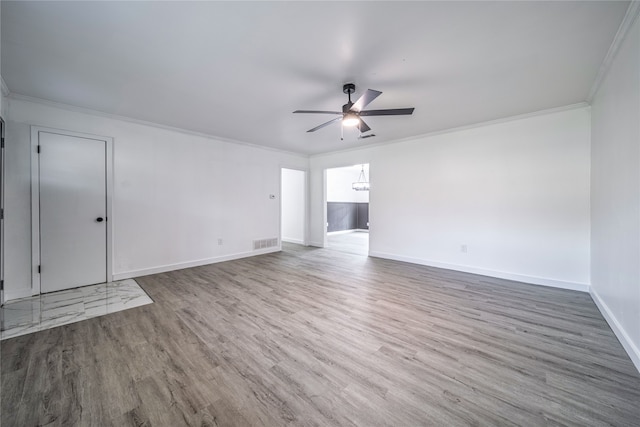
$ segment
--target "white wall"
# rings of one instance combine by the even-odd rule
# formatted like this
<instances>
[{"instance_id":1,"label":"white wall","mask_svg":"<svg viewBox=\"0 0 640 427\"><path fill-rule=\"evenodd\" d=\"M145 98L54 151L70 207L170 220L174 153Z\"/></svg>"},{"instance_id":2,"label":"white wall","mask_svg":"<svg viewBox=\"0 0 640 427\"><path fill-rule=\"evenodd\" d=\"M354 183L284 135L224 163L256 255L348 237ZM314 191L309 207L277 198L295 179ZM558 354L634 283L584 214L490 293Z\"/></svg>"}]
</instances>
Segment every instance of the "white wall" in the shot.
<instances>
[{"instance_id":1,"label":"white wall","mask_svg":"<svg viewBox=\"0 0 640 427\"><path fill-rule=\"evenodd\" d=\"M322 216L323 169L368 161L372 172L370 179L370 254L377 256L542 284L582 290L588 290L590 245L589 180L590 123L589 108L583 107L419 138L410 141L312 157L310 177L310 242L322 247L325 220ZM467 253L461 251L461 245L467 245Z\"/></svg>"},{"instance_id":2,"label":"white wall","mask_svg":"<svg viewBox=\"0 0 640 427\"><path fill-rule=\"evenodd\" d=\"M8 94L8 88L4 85L4 81L2 78L2 74L1 69L2 71L1 58L2 58L1 49L0 50L0 81L1 85L0 92L0 114L6 121L7 113L7 101L6 97ZM1 22L1 16L2 4L0 1L0 24ZM1 28L0 31L0 48L2 44L1 41Z\"/></svg>"},{"instance_id":3,"label":"white wall","mask_svg":"<svg viewBox=\"0 0 640 427\"><path fill-rule=\"evenodd\" d=\"M8 102L4 94L0 94L0 116L2 116L6 121L7 115L7 106Z\"/></svg>"},{"instance_id":4,"label":"white wall","mask_svg":"<svg viewBox=\"0 0 640 427\"><path fill-rule=\"evenodd\" d=\"M327 198L327 202L344 202L369 203L369 191L355 191L352 187L353 182L357 182L361 169L362 164L357 167L333 168L327 170L327 189L326 194ZM366 179L369 179L368 165L365 165L365 171Z\"/></svg>"},{"instance_id":5,"label":"white wall","mask_svg":"<svg viewBox=\"0 0 640 427\"><path fill-rule=\"evenodd\" d=\"M591 178L592 252L591 264L592 278L592 296L630 355L636 366L640 371L640 115L640 23L636 21L620 48L592 103L592 143Z\"/></svg>"},{"instance_id":6,"label":"white wall","mask_svg":"<svg viewBox=\"0 0 640 427\"><path fill-rule=\"evenodd\" d=\"M288 242L300 244L305 244L306 210L306 172L304 171L283 168L281 178L282 186L281 197L281 239Z\"/></svg>"},{"instance_id":7,"label":"white wall","mask_svg":"<svg viewBox=\"0 0 640 427\"><path fill-rule=\"evenodd\" d=\"M107 117L79 112L21 99L9 99L7 151L6 248L6 294L8 299L23 296L30 291L30 189L29 185L30 157L29 125L37 125L87 133L114 138L114 277L118 279L256 254L252 249L252 240L279 236L280 223L280 167L308 169L308 161L306 157L203 137ZM271 200L269 194L277 195Z\"/></svg>"},{"instance_id":8,"label":"white wall","mask_svg":"<svg viewBox=\"0 0 640 427\"><path fill-rule=\"evenodd\" d=\"M6 107L6 103L5 96L6 95L4 86L3 84L1 89L0 87L0 115L4 118L6 118L5 111ZM1 58L2 58L1 49L1 35L2 33L1 28L1 24L0 27L0 81L3 82L2 78L1 80L2 73ZM0 25L1 23L1 16L2 4L0 1Z\"/></svg>"}]
</instances>

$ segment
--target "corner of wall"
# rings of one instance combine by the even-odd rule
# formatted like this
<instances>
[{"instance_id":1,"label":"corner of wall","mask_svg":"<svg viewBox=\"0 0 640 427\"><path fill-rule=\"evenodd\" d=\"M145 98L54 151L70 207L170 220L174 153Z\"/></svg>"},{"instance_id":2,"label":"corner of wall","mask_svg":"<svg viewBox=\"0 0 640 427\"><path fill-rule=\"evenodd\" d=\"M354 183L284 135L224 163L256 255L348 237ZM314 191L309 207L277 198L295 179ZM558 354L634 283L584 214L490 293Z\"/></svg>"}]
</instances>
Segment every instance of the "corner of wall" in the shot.
<instances>
[{"instance_id":1,"label":"corner of wall","mask_svg":"<svg viewBox=\"0 0 640 427\"><path fill-rule=\"evenodd\" d=\"M638 291L639 270L637 262L640 232L636 213L640 205L640 186L636 178L640 167L638 152L640 132L636 118L640 109L640 89L638 50L640 43L640 1L632 1L605 58L589 95L589 101L592 105L590 137L591 141L590 224L591 251L590 255L591 297L638 371L640 371L640 325L637 314L640 309L640 295Z\"/></svg>"},{"instance_id":2,"label":"corner of wall","mask_svg":"<svg viewBox=\"0 0 640 427\"><path fill-rule=\"evenodd\" d=\"M609 307L592 287L590 289L590 294L596 305L608 324L611 328L629 356L638 371L640 372L640 350L633 342L623 327L618 321Z\"/></svg>"},{"instance_id":3,"label":"corner of wall","mask_svg":"<svg viewBox=\"0 0 640 427\"><path fill-rule=\"evenodd\" d=\"M598 92L619 50L621 45L640 13L640 1L636 0L632 0L629 5L616 34L599 69L598 73L587 96L587 103L591 104L594 98Z\"/></svg>"}]
</instances>

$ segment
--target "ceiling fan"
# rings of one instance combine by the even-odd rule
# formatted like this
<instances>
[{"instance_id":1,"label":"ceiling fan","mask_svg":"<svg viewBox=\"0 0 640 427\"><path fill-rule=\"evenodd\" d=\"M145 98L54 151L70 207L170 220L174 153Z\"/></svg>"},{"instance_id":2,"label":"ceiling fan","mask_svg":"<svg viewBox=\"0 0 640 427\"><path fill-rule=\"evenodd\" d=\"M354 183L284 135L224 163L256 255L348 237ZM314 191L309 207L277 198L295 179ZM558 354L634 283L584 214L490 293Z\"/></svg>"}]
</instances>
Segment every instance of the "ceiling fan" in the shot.
<instances>
[{"instance_id":1,"label":"ceiling fan","mask_svg":"<svg viewBox=\"0 0 640 427\"><path fill-rule=\"evenodd\" d=\"M351 83L343 84L343 92L348 95L348 102L342 106L342 112L311 110L297 110L292 113L327 114L336 115L340 116L306 131L308 132L314 132L335 122L342 121L343 126L357 126L361 134L362 134L372 129L363 121L362 117L367 116L411 115L415 111L413 107L409 108L370 110L363 110L366 106L383 93L369 88L354 104L351 100L351 94L355 92L355 84ZM360 138L366 138L376 135L371 135L360 136Z\"/></svg>"}]
</instances>

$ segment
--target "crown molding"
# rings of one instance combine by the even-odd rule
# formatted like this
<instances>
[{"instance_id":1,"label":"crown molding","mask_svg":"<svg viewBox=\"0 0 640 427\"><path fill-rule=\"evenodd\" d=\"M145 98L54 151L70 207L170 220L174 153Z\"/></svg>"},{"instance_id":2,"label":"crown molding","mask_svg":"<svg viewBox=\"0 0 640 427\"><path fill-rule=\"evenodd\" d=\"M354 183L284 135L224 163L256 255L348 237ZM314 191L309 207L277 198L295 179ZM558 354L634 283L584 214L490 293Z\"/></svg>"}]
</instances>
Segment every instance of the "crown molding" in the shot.
<instances>
[{"instance_id":1,"label":"crown molding","mask_svg":"<svg viewBox=\"0 0 640 427\"><path fill-rule=\"evenodd\" d=\"M565 111L589 107L588 102L583 102L526 113L518 115L440 130L414 136L372 144L363 145L346 149L310 155L303 154L245 142L204 133L165 125L153 122L112 114L77 106L24 95L12 92L6 96L10 99L25 101L79 113L112 119L172 131L179 133L211 139L222 142L230 143L275 152L291 155L306 159L373 148L386 145L412 141L420 139L492 125Z\"/></svg>"},{"instance_id":2,"label":"crown molding","mask_svg":"<svg viewBox=\"0 0 640 427\"><path fill-rule=\"evenodd\" d=\"M0 74L1 91L2 95L6 97L10 95L10 93L11 93L2 76Z\"/></svg>"},{"instance_id":3,"label":"crown molding","mask_svg":"<svg viewBox=\"0 0 640 427\"><path fill-rule=\"evenodd\" d=\"M20 94L11 91L7 97L10 99L34 103L42 105L78 113L122 121L145 126L171 131L187 135L195 136L238 145L291 155L302 158L309 159L308 155L266 146L241 141L205 133L167 125L149 121L113 114L78 106Z\"/></svg>"},{"instance_id":4,"label":"crown molding","mask_svg":"<svg viewBox=\"0 0 640 427\"><path fill-rule=\"evenodd\" d=\"M588 94L587 101L590 104L597 93L614 60L617 53L635 21L640 13L640 1L636 0L630 1L630 3L623 19L604 59L600 67L595 80Z\"/></svg>"},{"instance_id":5,"label":"crown molding","mask_svg":"<svg viewBox=\"0 0 640 427\"><path fill-rule=\"evenodd\" d=\"M364 145L347 149L311 155L310 158L314 158L331 155L361 150L374 148L387 145L415 141L421 139L473 129L493 125L495 125L540 116L583 108L589 108L590 106L586 101L578 103L531 112L477 123L425 133L420 135L414 136L372 144Z\"/></svg>"}]
</instances>

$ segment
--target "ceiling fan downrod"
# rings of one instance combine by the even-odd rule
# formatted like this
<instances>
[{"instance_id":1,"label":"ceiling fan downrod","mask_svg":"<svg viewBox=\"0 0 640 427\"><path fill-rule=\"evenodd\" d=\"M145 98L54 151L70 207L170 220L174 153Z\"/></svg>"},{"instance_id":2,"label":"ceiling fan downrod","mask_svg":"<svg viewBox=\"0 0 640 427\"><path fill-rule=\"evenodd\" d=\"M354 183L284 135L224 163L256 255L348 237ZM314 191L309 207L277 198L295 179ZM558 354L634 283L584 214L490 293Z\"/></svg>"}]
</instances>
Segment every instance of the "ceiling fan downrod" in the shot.
<instances>
[{"instance_id":1,"label":"ceiling fan downrod","mask_svg":"<svg viewBox=\"0 0 640 427\"><path fill-rule=\"evenodd\" d=\"M343 93L347 94L348 96L348 103L343 106L343 112L345 113L350 109L353 104L351 100L351 94L355 92L355 84L353 83L348 83L343 85Z\"/></svg>"}]
</instances>

